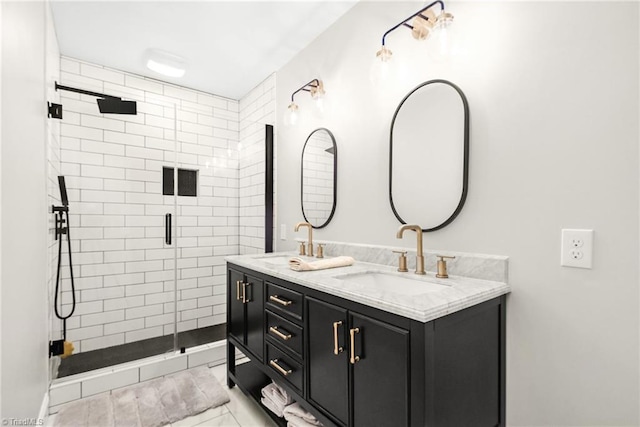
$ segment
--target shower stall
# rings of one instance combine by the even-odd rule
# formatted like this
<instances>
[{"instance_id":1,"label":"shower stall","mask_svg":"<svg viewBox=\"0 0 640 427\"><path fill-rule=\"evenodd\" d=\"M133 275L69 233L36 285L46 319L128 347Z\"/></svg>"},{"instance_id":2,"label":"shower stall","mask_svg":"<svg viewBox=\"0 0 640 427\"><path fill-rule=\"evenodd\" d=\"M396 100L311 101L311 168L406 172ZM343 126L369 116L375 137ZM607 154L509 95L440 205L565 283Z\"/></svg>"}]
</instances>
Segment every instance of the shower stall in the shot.
<instances>
[{"instance_id":1,"label":"shower stall","mask_svg":"<svg viewBox=\"0 0 640 427\"><path fill-rule=\"evenodd\" d=\"M95 96L70 91L59 91L57 99L62 106L62 119L49 125L49 205L61 205L57 176L64 176L68 198L68 227L71 244L76 303L74 308L66 241L62 251L59 297L54 296L58 252L53 214L50 225L50 301L63 316L74 309L66 324L66 339L76 348L70 357L52 357L51 376L55 379L165 353L184 351L188 348L224 339L226 316L226 279L225 256L264 250L264 222L241 223L240 209L264 220L265 172L252 160L257 156L264 166L264 125L253 119L241 118L239 102L64 57L61 61L60 81L62 85L137 102L137 114L100 114ZM63 333L62 321L51 314L50 340L59 340ZM241 206L252 201L255 206Z\"/></svg>"}]
</instances>

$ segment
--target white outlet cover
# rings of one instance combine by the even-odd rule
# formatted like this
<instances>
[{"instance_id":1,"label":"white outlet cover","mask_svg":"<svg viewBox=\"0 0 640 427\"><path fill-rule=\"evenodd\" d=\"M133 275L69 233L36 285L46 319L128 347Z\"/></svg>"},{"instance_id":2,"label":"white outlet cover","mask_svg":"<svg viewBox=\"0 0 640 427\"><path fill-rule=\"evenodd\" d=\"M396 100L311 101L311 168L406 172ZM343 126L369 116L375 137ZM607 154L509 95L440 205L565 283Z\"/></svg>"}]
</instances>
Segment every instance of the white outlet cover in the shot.
<instances>
[{"instance_id":1,"label":"white outlet cover","mask_svg":"<svg viewBox=\"0 0 640 427\"><path fill-rule=\"evenodd\" d=\"M561 266L591 269L592 265L593 239L593 230L589 229L562 229L561 240Z\"/></svg>"},{"instance_id":2,"label":"white outlet cover","mask_svg":"<svg viewBox=\"0 0 640 427\"><path fill-rule=\"evenodd\" d=\"M280 239L282 240L286 240L286 224L281 224L280 229Z\"/></svg>"}]
</instances>

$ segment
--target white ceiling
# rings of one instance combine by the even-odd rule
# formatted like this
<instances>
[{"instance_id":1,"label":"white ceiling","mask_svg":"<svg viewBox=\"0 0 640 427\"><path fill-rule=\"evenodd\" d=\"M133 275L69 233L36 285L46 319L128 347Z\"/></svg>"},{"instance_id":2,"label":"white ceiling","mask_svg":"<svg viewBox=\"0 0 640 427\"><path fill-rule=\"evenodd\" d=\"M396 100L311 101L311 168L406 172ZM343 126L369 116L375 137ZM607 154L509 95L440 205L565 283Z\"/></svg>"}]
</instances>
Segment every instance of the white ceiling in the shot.
<instances>
[{"instance_id":1,"label":"white ceiling","mask_svg":"<svg viewBox=\"0 0 640 427\"><path fill-rule=\"evenodd\" d=\"M281 67L354 5L358 0L344 1L124 1L53 1L51 5L61 54L75 58L235 99L240 99L269 75ZM181 78L164 77L147 69L144 60L145 51L151 48L158 49L181 56L187 61L187 73Z\"/></svg>"}]
</instances>

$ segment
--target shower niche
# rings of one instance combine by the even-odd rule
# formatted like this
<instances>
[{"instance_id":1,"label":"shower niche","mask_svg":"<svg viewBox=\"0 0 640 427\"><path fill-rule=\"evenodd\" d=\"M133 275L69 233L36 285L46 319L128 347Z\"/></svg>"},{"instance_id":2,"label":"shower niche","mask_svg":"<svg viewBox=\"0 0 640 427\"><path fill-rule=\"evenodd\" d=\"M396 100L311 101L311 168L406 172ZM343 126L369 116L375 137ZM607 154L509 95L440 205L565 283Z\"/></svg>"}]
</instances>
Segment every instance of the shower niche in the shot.
<instances>
[{"instance_id":1,"label":"shower niche","mask_svg":"<svg viewBox=\"0 0 640 427\"><path fill-rule=\"evenodd\" d=\"M165 166L163 169L163 195L174 195L174 186L177 187L177 196L188 196L193 197L197 196L198 170L193 170L178 168L177 171L177 185L174 185L174 183L176 172L175 168Z\"/></svg>"}]
</instances>

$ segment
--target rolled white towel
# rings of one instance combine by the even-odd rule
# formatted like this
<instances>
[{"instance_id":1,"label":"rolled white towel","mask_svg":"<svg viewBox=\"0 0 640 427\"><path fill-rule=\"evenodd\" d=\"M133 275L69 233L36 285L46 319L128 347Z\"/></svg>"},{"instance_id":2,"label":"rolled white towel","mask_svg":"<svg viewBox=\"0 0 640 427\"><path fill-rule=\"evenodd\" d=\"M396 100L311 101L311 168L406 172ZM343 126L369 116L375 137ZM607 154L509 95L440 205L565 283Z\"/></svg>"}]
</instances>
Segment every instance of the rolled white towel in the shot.
<instances>
[{"instance_id":1,"label":"rolled white towel","mask_svg":"<svg viewBox=\"0 0 640 427\"><path fill-rule=\"evenodd\" d=\"M289 420L287 420L287 427L315 427L322 426L322 424L310 424L303 419L301 418L291 416L293 417Z\"/></svg>"},{"instance_id":2,"label":"rolled white towel","mask_svg":"<svg viewBox=\"0 0 640 427\"><path fill-rule=\"evenodd\" d=\"M294 401L292 397L283 389L275 383L272 383L262 389L262 396L272 401L282 409L286 406L292 404Z\"/></svg>"},{"instance_id":3,"label":"rolled white towel","mask_svg":"<svg viewBox=\"0 0 640 427\"><path fill-rule=\"evenodd\" d=\"M283 408L278 405L274 402L268 398L264 397L261 398L261 403L268 409L272 412L279 417L283 417Z\"/></svg>"},{"instance_id":4,"label":"rolled white towel","mask_svg":"<svg viewBox=\"0 0 640 427\"><path fill-rule=\"evenodd\" d=\"M312 271L353 265L354 261L353 257L343 256L332 258L312 262L308 262L299 257L293 257L289 259L289 267L295 271Z\"/></svg>"},{"instance_id":5,"label":"rolled white towel","mask_svg":"<svg viewBox=\"0 0 640 427\"><path fill-rule=\"evenodd\" d=\"M261 401L265 406L280 417L283 417L282 413L285 407L293 403L294 402L290 395L276 383L272 382L261 389L262 398Z\"/></svg>"},{"instance_id":6,"label":"rolled white towel","mask_svg":"<svg viewBox=\"0 0 640 427\"><path fill-rule=\"evenodd\" d=\"M284 408L283 415L287 421L294 423L297 427L318 426L322 426L322 423L318 420L314 416L299 405L299 403L294 403L289 405ZM299 424L300 421L304 422L304 424Z\"/></svg>"},{"instance_id":7,"label":"rolled white towel","mask_svg":"<svg viewBox=\"0 0 640 427\"><path fill-rule=\"evenodd\" d=\"M276 387L276 384L272 382L273 383L270 383L261 389L261 393L263 397L270 397L271 393L272 395L272 389L273 391Z\"/></svg>"}]
</instances>

